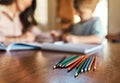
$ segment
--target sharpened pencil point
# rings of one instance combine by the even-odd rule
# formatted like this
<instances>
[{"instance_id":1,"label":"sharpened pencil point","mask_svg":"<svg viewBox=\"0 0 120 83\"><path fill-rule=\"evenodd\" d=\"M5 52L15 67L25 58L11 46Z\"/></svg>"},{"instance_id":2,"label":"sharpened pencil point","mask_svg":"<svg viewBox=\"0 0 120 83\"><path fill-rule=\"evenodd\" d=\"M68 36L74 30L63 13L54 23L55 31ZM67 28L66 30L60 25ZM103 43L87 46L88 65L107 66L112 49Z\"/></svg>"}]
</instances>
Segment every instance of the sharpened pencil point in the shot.
<instances>
[{"instance_id":1,"label":"sharpened pencil point","mask_svg":"<svg viewBox=\"0 0 120 83\"><path fill-rule=\"evenodd\" d=\"M56 66L53 66L53 70L56 69Z\"/></svg>"},{"instance_id":2,"label":"sharpened pencil point","mask_svg":"<svg viewBox=\"0 0 120 83\"><path fill-rule=\"evenodd\" d=\"M88 68L88 71L90 71L90 68Z\"/></svg>"},{"instance_id":3,"label":"sharpened pencil point","mask_svg":"<svg viewBox=\"0 0 120 83\"><path fill-rule=\"evenodd\" d=\"M70 69L68 69L67 72L70 72Z\"/></svg>"},{"instance_id":4,"label":"sharpened pencil point","mask_svg":"<svg viewBox=\"0 0 120 83\"><path fill-rule=\"evenodd\" d=\"M87 70L88 69L85 69L85 73Z\"/></svg>"},{"instance_id":5,"label":"sharpened pencil point","mask_svg":"<svg viewBox=\"0 0 120 83\"><path fill-rule=\"evenodd\" d=\"M59 67L63 66L61 65L60 63Z\"/></svg>"},{"instance_id":6,"label":"sharpened pencil point","mask_svg":"<svg viewBox=\"0 0 120 83\"><path fill-rule=\"evenodd\" d=\"M83 69L81 69L81 74L83 71Z\"/></svg>"},{"instance_id":7,"label":"sharpened pencil point","mask_svg":"<svg viewBox=\"0 0 120 83\"><path fill-rule=\"evenodd\" d=\"M63 65L60 67L64 68L66 66Z\"/></svg>"},{"instance_id":8,"label":"sharpened pencil point","mask_svg":"<svg viewBox=\"0 0 120 83\"><path fill-rule=\"evenodd\" d=\"M77 72L74 76L76 79L78 76Z\"/></svg>"},{"instance_id":9,"label":"sharpened pencil point","mask_svg":"<svg viewBox=\"0 0 120 83\"><path fill-rule=\"evenodd\" d=\"M94 67L93 69L95 72L96 68L96 67Z\"/></svg>"}]
</instances>

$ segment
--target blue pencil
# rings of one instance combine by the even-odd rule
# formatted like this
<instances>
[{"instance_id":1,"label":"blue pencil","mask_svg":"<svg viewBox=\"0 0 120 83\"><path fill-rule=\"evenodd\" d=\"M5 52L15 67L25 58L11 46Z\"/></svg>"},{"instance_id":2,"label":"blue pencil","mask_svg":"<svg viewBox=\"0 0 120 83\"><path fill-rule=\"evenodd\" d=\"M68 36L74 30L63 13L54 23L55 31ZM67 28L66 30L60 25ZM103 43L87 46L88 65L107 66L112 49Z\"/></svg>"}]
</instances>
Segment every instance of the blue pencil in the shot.
<instances>
[{"instance_id":1,"label":"blue pencil","mask_svg":"<svg viewBox=\"0 0 120 83\"><path fill-rule=\"evenodd\" d=\"M83 66L86 61L85 59L84 61L81 61L83 62L79 65L77 70L76 71L74 77L75 75L75 78L78 76L81 71L82 66Z\"/></svg>"},{"instance_id":2,"label":"blue pencil","mask_svg":"<svg viewBox=\"0 0 120 83\"><path fill-rule=\"evenodd\" d=\"M81 72L84 72L85 66L86 68L87 62L88 62L90 57L88 58L87 59L85 63L81 69Z\"/></svg>"},{"instance_id":3,"label":"blue pencil","mask_svg":"<svg viewBox=\"0 0 120 83\"><path fill-rule=\"evenodd\" d=\"M86 65L84 69L85 72L88 71L88 68L92 60L92 56L90 56Z\"/></svg>"}]
</instances>

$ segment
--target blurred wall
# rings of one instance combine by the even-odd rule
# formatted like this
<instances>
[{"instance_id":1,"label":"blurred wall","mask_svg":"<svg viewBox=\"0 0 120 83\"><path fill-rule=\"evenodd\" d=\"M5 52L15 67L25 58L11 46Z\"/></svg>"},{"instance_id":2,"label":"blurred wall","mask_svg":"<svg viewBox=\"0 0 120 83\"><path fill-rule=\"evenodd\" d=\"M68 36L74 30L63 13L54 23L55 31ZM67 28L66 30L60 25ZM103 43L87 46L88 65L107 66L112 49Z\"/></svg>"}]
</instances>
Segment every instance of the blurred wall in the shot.
<instances>
[{"instance_id":1,"label":"blurred wall","mask_svg":"<svg viewBox=\"0 0 120 83\"><path fill-rule=\"evenodd\" d=\"M57 4L57 0L48 0L48 29L51 29L56 28L56 12Z\"/></svg>"},{"instance_id":2,"label":"blurred wall","mask_svg":"<svg viewBox=\"0 0 120 83\"><path fill-rule=\"evenodd\" d=\"M109 33L116 33L120 32L120 0L109 0Z\"/></svg>"}]
</instances>

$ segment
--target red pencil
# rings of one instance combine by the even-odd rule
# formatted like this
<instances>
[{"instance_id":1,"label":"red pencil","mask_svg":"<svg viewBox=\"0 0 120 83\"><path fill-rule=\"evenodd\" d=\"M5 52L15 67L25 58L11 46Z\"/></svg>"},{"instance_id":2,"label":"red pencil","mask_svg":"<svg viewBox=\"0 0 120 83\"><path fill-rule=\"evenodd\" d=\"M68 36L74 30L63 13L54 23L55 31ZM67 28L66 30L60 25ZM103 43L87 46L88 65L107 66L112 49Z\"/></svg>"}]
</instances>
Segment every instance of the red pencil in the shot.
<instances>
[{"instance_id":1,"label":"red pencil","mask_svg":"<svg viewBox=\"0 0 120 83\"><path fill-rule=\"evenodd\" d=\"M96 56L95 56L93 68L93 70L96 70L98 61L98 57Z\"/></svg>"},{"instance_id":2,"label":"red pencil","mask_svg":"<svg viewBox=\"0 0 120 83\"><path fill-rule=\"evenodd\" d=\"M66 68L70 66L80 59L81 58L84 56L81 56L79 57L68 64L67 63Z\"/></svg>"},{"instance_id":3,"label":"red pencil","mask_svg":"<svg viewBox=\"0 0 120 83\"><path fill-rule=\"evenodd\" d=\"M82 59L84 56L81 56L78 60L67 68L68 72L72 70Z\"/></svg>"},{"instance_id":4,"label":"red pencil","mask_svg":"<svg viewBox=\"0 0 120 83\"><path fill-rule=\"evenodd\" d=\"M89 57L87 56L86 54L76 66L77 69L81 63L86 59Z\"/></svg>"}]
</instances>

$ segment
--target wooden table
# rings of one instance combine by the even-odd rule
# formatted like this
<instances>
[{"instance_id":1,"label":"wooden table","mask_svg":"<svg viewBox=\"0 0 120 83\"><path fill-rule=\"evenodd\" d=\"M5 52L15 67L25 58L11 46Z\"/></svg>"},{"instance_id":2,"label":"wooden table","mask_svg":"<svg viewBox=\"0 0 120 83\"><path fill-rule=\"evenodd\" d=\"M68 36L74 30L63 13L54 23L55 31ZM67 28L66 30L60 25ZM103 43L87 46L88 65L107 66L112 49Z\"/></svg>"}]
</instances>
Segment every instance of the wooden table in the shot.
<instances>
[{"instance_id":1,"label":"wooden table","mask_svg":"<svg viewBox=\"0 0 120 83\"><path fill-rule=\"evenodd\" d=\"M105 44L103 52L100 52L99 57L99 62L97 70L94 72L92 71L85 73L80 74L77 78L74 78L75 69L69 73L67 73L67 70L63 69L59 69L53 70L53 66L64 56L68 56L68 57L76 53L63 53L59 52L41 51L16 51L7 53L3 52L0 52L0 83L120 83L120 43L109 43ZM77 55L79 55L78 53Z\"/></svg>"}]
</instances>

